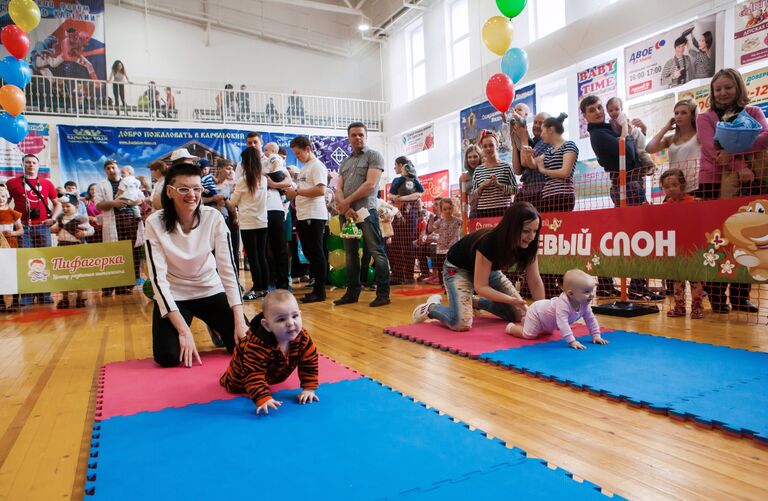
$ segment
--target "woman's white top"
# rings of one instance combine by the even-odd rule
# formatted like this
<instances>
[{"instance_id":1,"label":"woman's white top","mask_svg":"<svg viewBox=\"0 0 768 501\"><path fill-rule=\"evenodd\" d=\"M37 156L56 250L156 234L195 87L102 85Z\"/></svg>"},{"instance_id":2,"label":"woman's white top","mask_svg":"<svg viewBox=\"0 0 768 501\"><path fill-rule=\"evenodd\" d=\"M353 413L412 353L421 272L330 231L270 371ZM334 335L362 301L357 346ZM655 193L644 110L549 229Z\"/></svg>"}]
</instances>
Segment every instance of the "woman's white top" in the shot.
<instances>
[{"instance_id":1,"label":"woman's white top","mask_svg":"<svg viewBox=\"0 0 768 501\"><path fill-rule=\"evenodd\" d=\"M230 233L220 212L212 207L200 206L200 223L188 233L184 233L179 223L172 233L166 232L162 218L163 209L152 214L146 219L145 246L149 275L154 291L154 298L163 317L172 311L177 311L176 301L183 300L202 299L225 291L230 306L242 304L241 294L236 271Z\"/></svg>"},{"instance_id":2,"label":"woman's white top","mask_svg":"<svg viewBox=\"0 0 768 501\"><path fill-rule=\"evenodd\" d=\"M229 201L238 208L239 222L240 229L245 230L261 229L267 227L268 193L267 180L266 176L262 176L258 186L252 194L249 190L246 181L246 177L242 176L236 180L233 192Z\"/></svg>"}]
</instances>

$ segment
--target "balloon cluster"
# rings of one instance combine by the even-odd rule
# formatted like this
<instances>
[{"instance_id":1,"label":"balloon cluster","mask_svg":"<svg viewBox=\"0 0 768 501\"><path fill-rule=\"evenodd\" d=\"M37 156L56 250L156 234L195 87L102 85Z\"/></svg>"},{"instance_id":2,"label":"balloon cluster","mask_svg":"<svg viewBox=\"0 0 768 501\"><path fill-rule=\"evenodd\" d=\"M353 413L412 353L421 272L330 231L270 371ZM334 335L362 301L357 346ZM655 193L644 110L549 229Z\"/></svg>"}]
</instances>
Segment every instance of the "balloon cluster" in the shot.
<instances>
[{"instance_id":1,"label":"balloon cluster","mask_svg":"<svg viewBox=\"0 0 768 501\"><path fill-rule=\"evenodd\" d=\"M11 18L15 24L5 26L0 32L0 40L10 55L0 60L0 77L5 83L0 89L0 106L5 111L0 114L0 136L10 142L16 144L20 142L27 136L29 127L26 117L22 114L26 105L26 99L23 89L31 82L31 70L29 64L23 60L29 51L30 41L28 33L38 26L41 16L40 9L33 0L11 0L8 9Z\"/></svg>"},{"instance_id":2,"label":"balloon cluster","mask_svg":"<svg viewBox=\"0 0 768 501\"><path fill-rule=\"evenodd\" d=\"M510 48L513 40L513 32L512 19L520 14L525 8L528 0L496 0L497 7L503 15L489 18L484 25L482 31L482 39L488 49L498 55L502 56L501 67L501 72L491 76L486 85L486 95L490 103L501 113L506 113L514 100L515 94L515 85L526 75L528 68L528 57L525 51L519 48Z\"/></svg>"},{"instance_id":3,"label":"balloon cluster","mask_svg":"<svg viewBox=\"0 0 768 501\"><path fill-rule=\"evenodd\" d=\"M343 228L338 216L334 216L329 222L330 235L325 243L329 252L328 259L331 268L329 272L328 279L331 284L336 287L346 287L348 280L346 266L346 253L344 245L344 239L355 239L349 236L349 229L345 234L346 224ZM375 276L374 268L369 266L366 273L367 278L366 283L369 286L374 282ZM358 247L358 260L362 255L362 251L363 239L359 238L360 245ZM355 228L358 227L352 223Z\"/></svg>"}]
</instances>

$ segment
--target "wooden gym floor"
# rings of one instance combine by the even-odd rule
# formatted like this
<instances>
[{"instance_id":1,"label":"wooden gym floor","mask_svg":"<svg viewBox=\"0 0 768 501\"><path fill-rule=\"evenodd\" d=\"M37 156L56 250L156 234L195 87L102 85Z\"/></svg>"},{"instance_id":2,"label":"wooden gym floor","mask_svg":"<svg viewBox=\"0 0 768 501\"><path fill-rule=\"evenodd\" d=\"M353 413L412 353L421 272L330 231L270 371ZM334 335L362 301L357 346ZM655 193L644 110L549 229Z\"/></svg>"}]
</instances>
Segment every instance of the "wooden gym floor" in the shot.
<instances>
[{"instance_id":1,"label":"wooden gym floor","mask_svg":"<svg viewBox=\"0 0 768 501\"><path fill-rule=\"evenodd\" d=\"M613 492L634 499L768 499L768 447L761 447L749 439L736 438L608 400L385 335L382 328L410 322L411 310L425 297L408 297L392 294L392 306L374 309L366 307L374 293L365 292L359 304L333 308L329 302L304 306L304 323L322 352L336 360L466 422ZM48 307L26 310L23 315L0 317L0 500L44 500L82 498L98 370L102 364L151 356L151 303L138 291L133 296L104 299L91 295L87 310L62 316ZM768 328L731 317L708 314L704 320L668 319L661 314L628 320L598 317L604 326L758 351L768 351ZM200 350L213 349L204 327L198 322L192 325ZM258 302L245 306L249 317L255 314ZM340 290L329 295L332 299L342 295Z\"/></svg>"}]
</instances>

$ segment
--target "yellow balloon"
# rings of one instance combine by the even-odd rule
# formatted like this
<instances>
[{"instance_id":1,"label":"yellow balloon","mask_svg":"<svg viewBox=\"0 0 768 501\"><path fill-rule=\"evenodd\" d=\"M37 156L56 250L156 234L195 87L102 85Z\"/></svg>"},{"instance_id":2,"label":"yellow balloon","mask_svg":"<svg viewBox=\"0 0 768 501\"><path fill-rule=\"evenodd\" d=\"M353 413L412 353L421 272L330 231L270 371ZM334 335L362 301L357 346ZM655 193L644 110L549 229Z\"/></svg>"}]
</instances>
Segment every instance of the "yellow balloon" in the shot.
<instances>
[{"instance_id":1,"label":"yellow balloon","mask_svg":"<svg viewBox=\"0 0 768 501\"><path fill-rule=\"evenodd\" d=\"M335 250L329 253L329 264L334 268L343 268L346 264L346 256L344 251L340 250Z\"/></svg>"},{"instance_id":2,"label":"yellow balloon","mask_svg":"<svg viewBox=\"0 0 768 501\"><path fill-rule=\"evenodd\" d=\"M511 20L501 16L494 16L487 20L482 29L482 38L484 43L489 50L500 56L504 55L511 45L513 40L513 28Z\"/></svg>"},{"instance_id":3,"label":"yellow balloon","mask_svg":"<svg viewBox=\"0 0 768 501\"><path fill-rule=\"evenodd\" d=\"M339 236L341 231L341 226L340 221L338 216L334 216L330 219L329 223L329 227L330 233L336 236Z\"/></svg>"},{"instance_id":4,"label":"yellow balloon","mask_svg":"<svg viewBox=\"0 0 768 501\"><path fill-rule=\"evenodd\" d=\"M14 23L23 30L28 33L35 29L40 22L41 17L41 13L39 8L33 0L12 0L9 5L8 8L10 16Z\"/></svg>"}]
</instances>

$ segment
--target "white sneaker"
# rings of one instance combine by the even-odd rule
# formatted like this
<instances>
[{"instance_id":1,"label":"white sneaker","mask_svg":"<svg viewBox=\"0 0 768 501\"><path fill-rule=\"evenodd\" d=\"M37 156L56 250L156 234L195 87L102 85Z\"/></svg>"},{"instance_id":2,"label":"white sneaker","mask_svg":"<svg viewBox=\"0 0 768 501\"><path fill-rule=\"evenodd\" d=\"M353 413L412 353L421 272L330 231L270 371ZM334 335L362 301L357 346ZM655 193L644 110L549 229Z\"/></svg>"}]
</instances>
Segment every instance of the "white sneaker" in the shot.
<instances>
[{"instance_id":1,"label":"white sneaker","mask_svg":"<svg viewBox=\"0 0 768 501\"><path fill-rule=\"evenodd\" d=\"M442 296L438 294L430 295L425 304L420 305L415 308L413 312L412 317L414 323L419 323L424 322L429 319L428 314L432 305L437 305L441 304Z\"/></svg>"}]
</instances>

